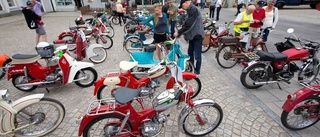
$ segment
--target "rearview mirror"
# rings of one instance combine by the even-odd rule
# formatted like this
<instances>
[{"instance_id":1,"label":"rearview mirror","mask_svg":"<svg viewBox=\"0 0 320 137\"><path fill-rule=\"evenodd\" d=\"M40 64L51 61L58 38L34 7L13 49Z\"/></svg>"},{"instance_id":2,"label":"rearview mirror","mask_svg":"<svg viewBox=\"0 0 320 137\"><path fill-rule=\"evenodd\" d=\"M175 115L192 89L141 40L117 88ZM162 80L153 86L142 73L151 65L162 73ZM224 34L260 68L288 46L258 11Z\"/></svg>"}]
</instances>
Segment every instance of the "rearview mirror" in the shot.
<instances>
[{"instance_id":1,"label":"rearview mirror","mask_svg":"<svg viewBox=\"0 0 320 137\"><path fill-rule=\"evenodd\" d=\"M290 34L294 32L294 29L293 28L289 28L287 31L287 33L291 33Z\"/></svg>"}]
</instances>

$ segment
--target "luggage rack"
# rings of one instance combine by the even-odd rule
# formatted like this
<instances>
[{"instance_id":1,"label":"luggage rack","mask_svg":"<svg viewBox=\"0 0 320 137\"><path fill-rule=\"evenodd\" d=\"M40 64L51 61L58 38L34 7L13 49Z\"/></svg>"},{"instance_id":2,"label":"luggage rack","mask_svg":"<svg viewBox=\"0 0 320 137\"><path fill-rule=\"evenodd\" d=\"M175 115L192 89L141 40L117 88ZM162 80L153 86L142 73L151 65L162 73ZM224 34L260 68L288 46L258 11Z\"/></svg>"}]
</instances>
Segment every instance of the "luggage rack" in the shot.
<instances>
[{"instance_id":1,"label":"luggage rack","mask_svg":"<svg viewBox=\"0 0 320 137\"><path fill-rule=\"evenodd\" d=\"M246 58L247 59L249 60L247 61L253 60L257 60L261 57L256 54L257 53L251 52L248 52L244 53L244 54Z\"/></svg>"},{"instance_id":2,"label":"luggage rack","mask_svg":"<svg viewBox=\"0 0 320 137\"><path fill-rule=\"evenodd\" d=\"M316 88L316 87L309 84L303 82L299 82L299 84L309 89L314 91L318 91L319 92L320 91L320 87L318 88Z\"/></svg>"},{"instance_id":3,"label":"luggage rack","mask_svg":"<svg viewBox=\"0 0 320 137\"><path fill-rule=\"evenodd\" d=\"M115 98L104 98L106 99L95 100L89 103L91 104L88 105L87 114L88 116L92 116L104 114L112 112L114 112L116 107L117 102L116 102ZM108 111L102 111L100 110L103 105L103 107L107 107L109 108Z\"/></svg>"}]
</instances>

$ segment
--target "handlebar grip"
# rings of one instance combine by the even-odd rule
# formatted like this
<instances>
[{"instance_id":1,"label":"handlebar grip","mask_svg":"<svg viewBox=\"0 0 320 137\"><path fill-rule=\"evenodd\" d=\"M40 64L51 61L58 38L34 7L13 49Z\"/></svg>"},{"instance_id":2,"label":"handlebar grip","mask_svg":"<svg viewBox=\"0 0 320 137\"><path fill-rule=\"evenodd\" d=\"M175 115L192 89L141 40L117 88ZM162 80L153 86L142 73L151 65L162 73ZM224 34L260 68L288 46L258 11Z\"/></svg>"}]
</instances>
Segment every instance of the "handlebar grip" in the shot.
<instances>
[{"instance_id":1,"label":"handlebar grip","mask_svg":"<svg viewBox=\"0 0 320 137\"><path fill-rule=\"evenodd\" d=\"M183 92L182 90L179 90L174 99L177 100L179 99Z\"/></svg>"}]
</instances>

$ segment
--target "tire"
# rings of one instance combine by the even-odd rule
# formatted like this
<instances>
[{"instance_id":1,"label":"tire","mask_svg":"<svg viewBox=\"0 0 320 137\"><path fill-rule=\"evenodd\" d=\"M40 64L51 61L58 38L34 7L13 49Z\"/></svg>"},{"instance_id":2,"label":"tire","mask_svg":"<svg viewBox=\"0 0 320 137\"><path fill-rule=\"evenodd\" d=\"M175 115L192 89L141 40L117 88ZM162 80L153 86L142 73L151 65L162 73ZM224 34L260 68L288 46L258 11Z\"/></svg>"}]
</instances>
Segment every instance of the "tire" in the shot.
<instances>
[{"instance_id":1,"label":"tire","mask_svg":"<svg viewBox=\"0 0 320 137\"><path fill-rule=\"evenodd\" d=\"M232 54L236 53L240 53L240 52L236 47L235 45L224 45L226 46L222 46L217 52L216 57L218 64L222 67L226 69L232 68L233 67L237 64L238 60L237 58L231 58Z\"/></svg>"},{"instance_id":2,"label":"tire","mask_svg":"<svg viewBox=\"0 0 320 137\"><path fill-rule=\"evenodd\" d=\"M111 37L107 35L100 35L100 36L96 38L96 42L97 44L101 44L104 48L105 49L110 49L113 45L113 41Z\"/></svg>"},{"instance_id":3,"label":"tire","mask_svg":"<svg viewBox=\"0 0 320 137\"><path fill-rule=\"evenodd\" d=\"M101 63L105 61L107 57L107 52L104 48L100 47L97 47L93 49L93 51L96 55L97 53L97 56L90 57L89 60L94 63L97 64Z\"/></svg>"},{"instance_id":4,"label":"tire","mask_svg":"<svg viewBox=\"0 0 320 137\"><path fill-rule=\"evenodd\" d=\"M242 85L249 89L256 89L262 86L264 85L254 85L253 82L258 81L266 81L263 78L269 75L267 74L265 74L264 69L265 69L265 65L259 64L261 65L257 65L250 68L248 70L246 73L244 72L241 73L240 80L242 84ZM267 73L271 73L270 68L269 70L268 68ZM252 82L248 82L249 79L250 80L252 80ZM248 84L251 83L253 84ZM248 80L246 79L248 78Z\"/></svg>"},{"instance_id":5,"label":"tire","mask_svg":"<svg viewBox=\"0 0 320 137\"><path fill-rule=\"evenodd\" d=\"M143 52L143 42L140 38L136 37L129 37L131 38L127 38L124 43L124 48L125 48L127 52L131 54L133 52Z\"/></svg>"},{"instance_id":6,"label":"tire","mask_svg":"<svg viewBox=\"0 0 320 137\"><path fill-rule=\"evenodd\" d=\"M54 99L46 98L42 98L40 101L29 105L22 109L16 114L18 115L22 115L28 119L32 119L41 120L36 123L36 124L28 126L27 128L24 128L20 130L15 131L15 135L16 137L39 136L44 136L49 133L56 129L61 123L63 120L65 116L65 109L62 103ZM17 117L15 117L15 121L16 127L27 124L26 121L22 120ZM30 121L30 123L34 122L36 121ZM29 112L26 115L25 112ZM40 126L44 126L45 127L40 127ZM39 105L38 107L36 106ZM50 122L51 124L48 123Z\"/></svg>"},{"instance_id":7,"label":"tire","mask_svg":"<svg viewBox=\"0 0 320 137\"><path fill-rule=\"evenodd\" d=\"M97 137L98 136L107 136L105 137L114 136L121 136L121 134L119 135L114 135L116 134L111 132L115 132L120 126L124 117L119 116L111 113L112 114L108 114L100 116L92 120L84 129L83 133L83 137L87 137L94 136L90 134L91 130L93 135L94 132ZM128 120L123 129L122 133L126 133L132 131L132 127ZM113 121L103 121L107 119L113 119ZM105 131L97 131L97 129L102 129ZM106 132L108 129L113 131ZM101 133L102 134L98 135L95 133ZM99 127L100 126L102 127Z\"/></svg>"},{"instance_id":8,"label":"tire","mask_svg":"<svg viewBox=\"0 0 320 137\"><path fill-rule=\"evenodd\" d=\"M81 87L87 87L92 86L97 79L97 74L96 70L90 67L87 68L86 68L79 70L76 74L74 79L76 79L74 80L81 78L82 76L81 77L82 73L80 72L84 72L84 73L87 77L86 79L78 81L75 81L75 84ZM87 76L90 74L87 74L87 72L92 74L91 76Z\"/></svg>"},{"instance_id":9,"label":"tire","mask_svg":"<svg viewBox=\"0 0 320 137\"><path fill-rule=\"evenodd\" d=\"M127 22L124 26L124 33L127 34L127 30L130 26L131 25L137 25L134 21L131 21Z\"/></svg>"},{"instance_id":10,"label":"tire","mask_svg":"<svg viewBox=\"0 0 320 137\"><path fill-rule=\"evenodd\" d=\"M301 83L309 84L313 82L315 80L319 73L319 69L320 69L318 65L319 63L319 61L318 60L314 60L312 61L314 62L303 65L298 74L298 81Z\"/></svg>"},{"instance_id":11,"label":"tire","mask_svg":"<svg viewBox=\"0 0 320 137\"><path fill-rule=\"evenodd\" d=\"M113 16L111 20L113 24L118 25L119 23L120 25L119 20L116 16Z\"/></svg>"},{"instance_id":12,"label":"tire","mask_svg":"<svg viewBox=\"0 0 320 137\"><path fill-rule=\"evenodd\" d=\"M109 37L113 38L115 33L114 28L112 26L108 25L107 26L103 27L105 26L101 26L99 30L100 30L101 33L104 33L108 35ZM104 29L101 28L104 27Z\"/></svg>"},{"instance_id":13,"label":"tire","mask_svg":"<svg viewBox=\"0 0 320 137\"><path fill-rule=\"evenodd\" d=\"M310 8L315 9L316 9L316 4L310 4Z\"/></svg>"},{"instance_id":14,"label":"tire","mask_svg":"<svg viewBox=\"0 0 320 137\"><path fill-rule=\"evenodd\" d=\"M66 34L62 36L61 39L62 40L66 40L67 42L67 44L71 44L75 42L75 40L73 36L74 35L68 34Z\"/></svg>"},{"instance_id":15,"label":"tire","mask_svg":"<svg viewBox=\"0 0 320 137\"><path fill-rule=\"evenodd\" d=\"M183 126L183 129L188 136L193 136L191 137L198 136L204 136L212 132L213 131L220 125L223 118L223 112L220 106L217 104L216 103L212 104L211 103L209 104L200 104L195 106L195 108L202 118L203 116L206 123L206 125L211 121L212 123L210 123L210 128L206 128L203 132L195 131L195 129L204 129L201 127L205 127L207 126L198 125L194 124L196 123L199 123L194 112L191 108L190 111L186 112L188 113L186 117L184 118L182 128ZM189 130L189 128L187 125L187 124L191 124L192 127L200 126L192 130ZM209 112L208 114L204 114L205 112ZM209 108L212 108L213 111L209 111L212 110ZM197 133L192 133L194 131Z\"/></svg>"},{"instance_id":16,"label":"tire","mask_svg":"<svg viewBox=\"0 0 320 137\"><path fill-rule=\"evenodd\" d=\"M38 87L35 85L31 86L27 86L19 87L15 85L17 85L25 83L26 81L24 74L16 74L18 75L14 75L12 79L12 83L14 87L15 87L19 90L26 92L29 92L34 90ZM29 80L34 80L34 78L32 78L32 77L28 75L27 78Z\"/></svg>"},{"instance_id":17,"label":"tire","mask_svg":"<svg viewBox=\"0 0 320 137\"><path fill-rule=\"evenodd\" d=\"M7 68L5 68L11 64L9 63L13 60L9 59L7 60L3 63L1 70L0 68L0 79L2 79L5 75L7 71Z\"/></svg>"},{"instance_id":18,"label":"tire","mask_svg":"<svg viewBox=\"0 0 320 137\"><path fill-rule=\"evenodd\" d=\"M319 115L319 108L320 98L316 95L312 96L310 96L306 98L300 102L296 104L294 108L289 112L283 111L281 115L281 121L284 126L289 129L294 130L299 130L307 128L317 123L320 119L318 118L310 119L312 118L307 118L308 116L313 115ZM309 104L313 105L315 103L319 104L316 106L308 106ZM292 120L296 119L296 121L294 121ZM294 122L292 124L291 121L293 121ZM300 124L299 121L298 121L300 118ZM296 107L299 106L301 107ZM292 113L292 117L291 115Z\"/></svg>"},{"instance_id":19,"label":"tire","mask_svg":"<svg viewBox=\"0 0 320 137\"><path fill-rule=\"evenodd\" d=\"M204 53L206 52L210 49L210 45L202 45L202 51L200 52Z\"/></svg>"},{"instance_id":20,"label":"tire","mask_svg":"<svg viewBox=\"0 0 320 137\"><path fill-rule=\"evenodd\" d=\"M193 64L192 64L190 60L187 60L185 63L185 70L183 71L188 72L194 73L195 72L195 68Z\"/></svg>"},{"instance_id":21,"label":"tire","mask_svg":"<svg viewBox=\"0 0 320 137\"><path fill-rule=\"evenodd\" d=\"M275 6L276 7L279 9L282 9L283 8L285 4L283 3L276 3Z\"/></svg>"},{"instance_id":22,"label":"tire","mask_svg":"<svg viewBox=\"0 0 320 137\"><path fill-rule=\"evenodd\" d=\"M198 78L188 79L184 79L184 80L187 84L192 86L194 90L194 94L191 98L193 99L194 98L200 93L202 86L202 84L199 78L197 77Z\"/></svg>"}]
</instances>

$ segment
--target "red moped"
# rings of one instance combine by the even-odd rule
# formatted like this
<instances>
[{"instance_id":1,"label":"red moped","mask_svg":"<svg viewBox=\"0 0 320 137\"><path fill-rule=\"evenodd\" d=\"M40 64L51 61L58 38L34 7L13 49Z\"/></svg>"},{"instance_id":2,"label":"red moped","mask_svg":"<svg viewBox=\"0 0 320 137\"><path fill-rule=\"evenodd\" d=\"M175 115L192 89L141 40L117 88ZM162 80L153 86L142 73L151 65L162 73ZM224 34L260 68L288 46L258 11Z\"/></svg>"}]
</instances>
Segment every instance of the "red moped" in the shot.
<instances>
[{"instance_id":1,"label":"red moped","mask_svg":"<svg viewBox=\"0 0 320 137\"><path fill-rule=\"evenodd\" d=\"M181 69L174 63L169 63L169 68L175 83L173 87L162 92L153 99L152 103L152 107L144 109L140 111L136 111L133 107L130 102L135 99L138 98L141 93L141 89L130 89L123 87L118 88L114 93L114 98L110 98L94 101L89 104L87 114L76 121L81 123L80 124L78 135L86 137L93 136L123 137L134 136L157 136L162 130L170 114L162 113L177 104L180 109L180 103L186 102L186 106L182 110L179 115L178 124L180 131L190 136L203 136L208 134L215 130L220 124L223 117L223 113L221 107L211 99L201 99L193 101L191 98L194 93L193 88L189 85L183 83Z\"/></svg>"}]
</instances>

